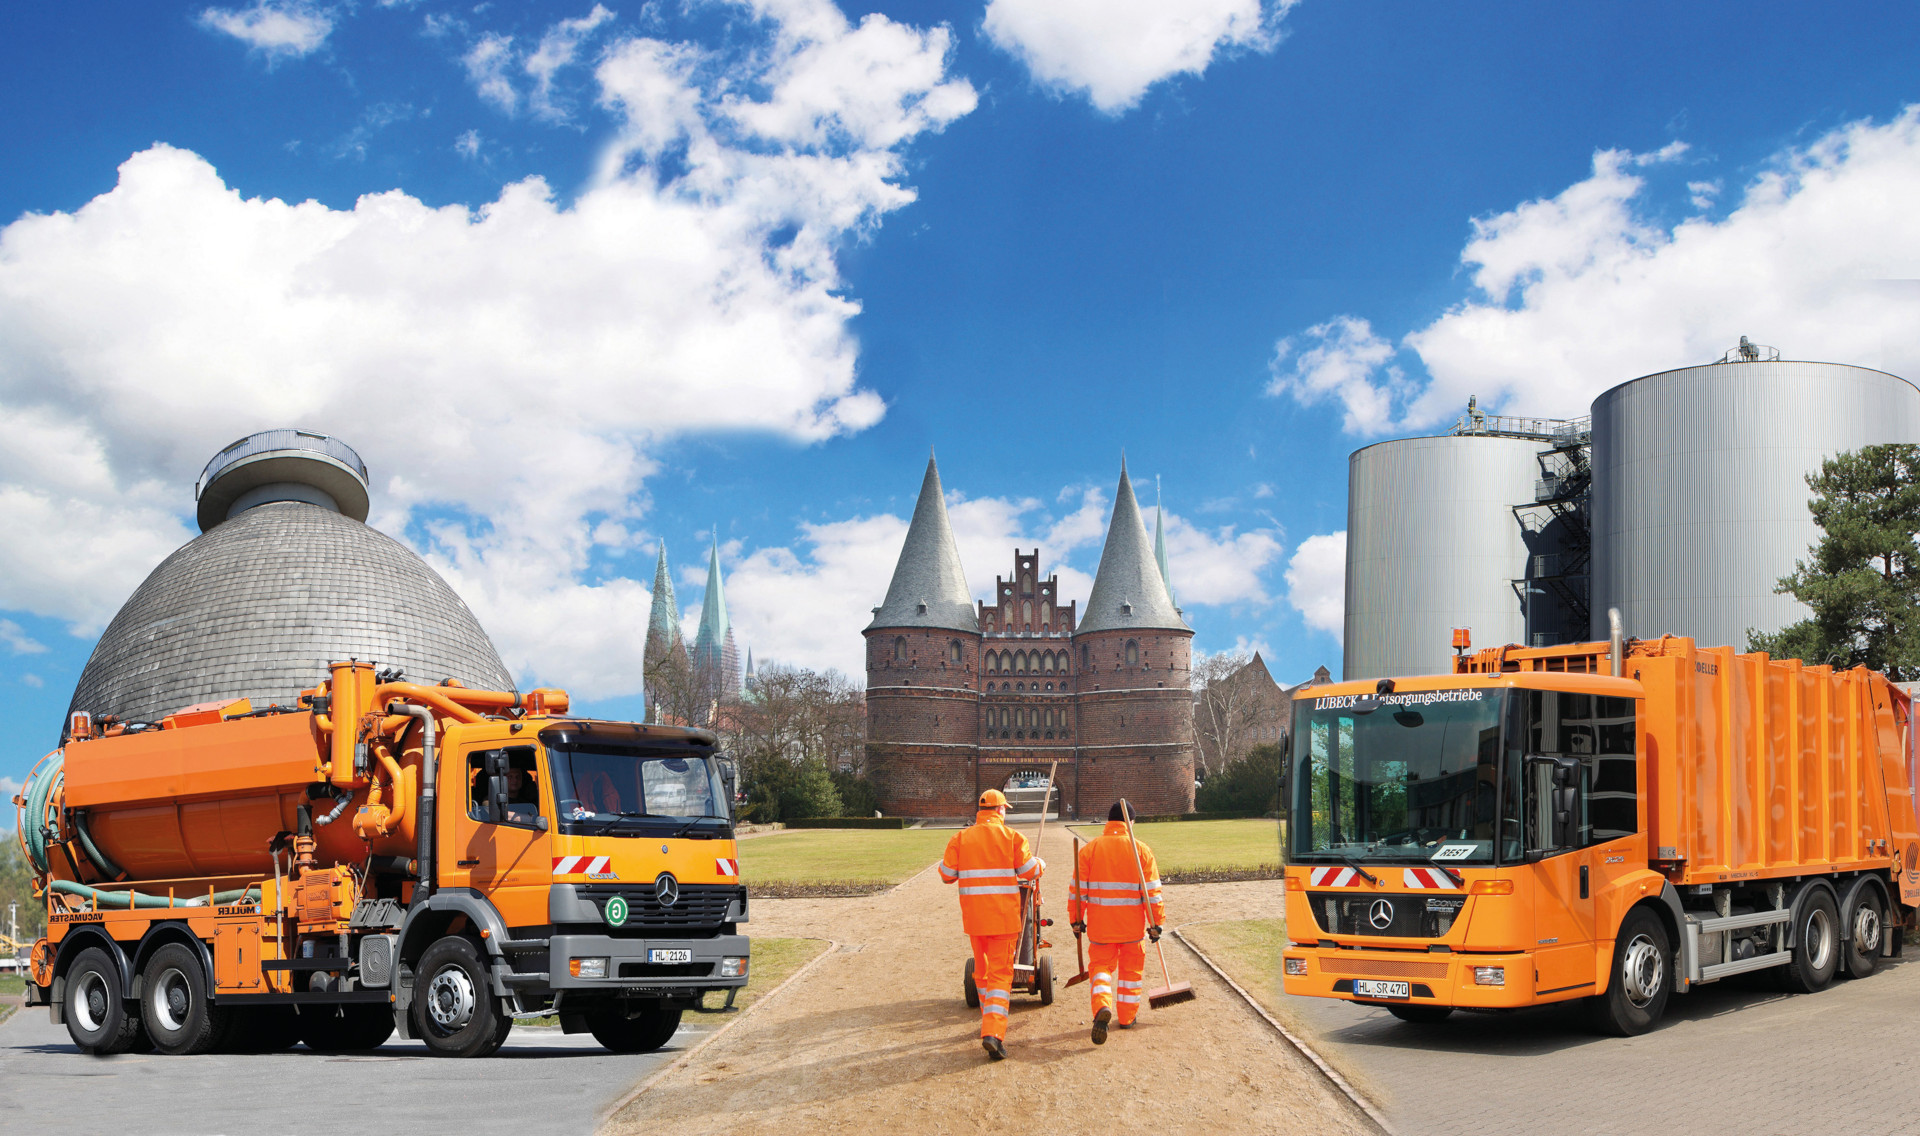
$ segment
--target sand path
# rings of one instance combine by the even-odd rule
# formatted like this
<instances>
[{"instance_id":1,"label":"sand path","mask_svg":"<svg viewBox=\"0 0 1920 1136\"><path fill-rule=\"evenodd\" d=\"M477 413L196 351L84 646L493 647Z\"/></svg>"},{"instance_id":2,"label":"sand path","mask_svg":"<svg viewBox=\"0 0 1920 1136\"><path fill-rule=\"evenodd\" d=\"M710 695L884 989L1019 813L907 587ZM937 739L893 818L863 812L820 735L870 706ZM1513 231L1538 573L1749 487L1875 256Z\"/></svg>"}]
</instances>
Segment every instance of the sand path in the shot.
<instances>
[{"instance_id":1,"label":"sand path","mask_svg":"<svg viewBox=\"0 0 1920 1136\"><path fill-rule=\"evenodd\" d=\"M1173 977L1193 982L1198 1000L1158 1011L1146 1009L1136 1030L1115 1033L1104 1048L1090 1045L1087 986L1063 987L1076 968L1066 913L1072 837L1050 824L1040 851L1051 866L1041 892L1054 946L1056 1002L1048 1008L1024 993L1014 995L1007 1061L989 1064L977 1043L978 1015L961 1000L961 973L968 954L954 890L929 869L887 894L851 899L754 900L751 929L754 935L822 937L840 945L798 981L622 1108L607 1124L608 1133L801 1133L892 1128L917 1134L970 1133L1035 1125L1050 1133L1197 1132L1309 1133L1323 1136L1374 1131L1361 1113L1171 935L1164 940ZM1272 884L1169 887L1169 921L1258 916L1274 906ZM1159 984L1149 950L1149 985Z\"/></svg>"}]
</instances>

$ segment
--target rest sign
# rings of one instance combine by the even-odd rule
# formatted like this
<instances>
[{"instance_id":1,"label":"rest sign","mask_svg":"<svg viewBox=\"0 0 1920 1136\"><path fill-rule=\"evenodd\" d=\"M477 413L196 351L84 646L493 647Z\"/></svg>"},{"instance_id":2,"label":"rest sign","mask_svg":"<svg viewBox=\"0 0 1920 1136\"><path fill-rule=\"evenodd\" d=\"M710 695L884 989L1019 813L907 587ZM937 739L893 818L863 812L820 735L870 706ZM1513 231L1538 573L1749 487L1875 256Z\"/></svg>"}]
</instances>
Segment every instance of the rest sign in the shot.
<instances>
[{"instance_id":1,"label":"rest sign","mask_svg":"<svg viewBox=\"0 0 1920 1136\"><path fill-rule=\"evenodd\" d=\"M609 899L605 907L605 919L609 925L617 927L622 925L627 921L629 914L628 902L621 896L615 895Z\"/></svg>"}]
</instances>

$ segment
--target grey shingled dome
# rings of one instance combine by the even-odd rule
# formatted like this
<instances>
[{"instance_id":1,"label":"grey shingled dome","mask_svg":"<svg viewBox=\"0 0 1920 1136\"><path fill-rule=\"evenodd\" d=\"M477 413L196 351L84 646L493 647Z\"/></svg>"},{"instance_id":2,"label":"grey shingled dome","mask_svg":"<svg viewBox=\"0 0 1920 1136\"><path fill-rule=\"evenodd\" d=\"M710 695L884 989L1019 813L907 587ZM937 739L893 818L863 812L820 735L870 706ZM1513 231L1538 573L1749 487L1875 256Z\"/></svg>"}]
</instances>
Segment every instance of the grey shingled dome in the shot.
<instances>
[{"instance_id":1,"label":"grey shingled dome","mask_svg":"<svg viewBox=\"0 0 1920 1136\"><path fill-rule=\"evenodd\" d=\"M930 627L975 632L980 624L964 574L944 502L936 462L930 457L920 494L886 598L867 629Z\"/></svg>"},{"instance_id":2,"label":"grey shingled dome","mask_svg":"<svg viewBox=\"0 0 1920 1136\"><path fill-rule=\"evenodd\" d=\"M320 505L283 501L255 506L217 524L173 553L151 573L108 625L82 673L69 709L146 722L195 703L245 696L257 706L294 704L297 692L323 680L327 663L353 658L402 669L410 681L432 684L449 677L476 688L513 690L513 680L475 617L449 585L417 555L387 535Z\"/></svg>"},{"instance_id":3,"label":"grey shingled dome","mask_svg":"<svg viewBox=\"0 0 1920 1136\"><path fill-rule=\"evenodd\" d=\"M1076 634L1117 629L1188 629L1174 603L1155 556L1153 544L1146 531L1129 478L1123 463L1112 519L1085 613L1076 627Z\"/></svg>"}]
</instances>

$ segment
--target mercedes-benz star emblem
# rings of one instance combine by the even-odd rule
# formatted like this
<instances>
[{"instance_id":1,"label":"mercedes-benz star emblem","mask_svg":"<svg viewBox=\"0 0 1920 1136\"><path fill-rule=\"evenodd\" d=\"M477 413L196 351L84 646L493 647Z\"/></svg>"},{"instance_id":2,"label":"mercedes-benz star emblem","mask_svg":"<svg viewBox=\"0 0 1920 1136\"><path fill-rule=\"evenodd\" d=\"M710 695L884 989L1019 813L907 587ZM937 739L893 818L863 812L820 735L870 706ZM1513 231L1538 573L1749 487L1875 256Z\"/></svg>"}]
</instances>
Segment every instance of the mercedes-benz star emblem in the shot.
<instances>
[{"instance_id":1,"label":"mercedes-benz star emblem","mask_svg":"<svg viewBox=\"0 0 1920 1136\"><path fill-rule=\"evenodd\" d=\"M663 872L657 878L654 884L654 898L661 907L670 907L674 905L679 897L679 886L675 877L668 873Z\"/></svg>"},{"instance_id":2,"label":"mercedes-benz star emblem","mask_svg":"<svg viewBox=\"0 0 1920 1136\"><path fill-rule=\"evenodd\" d=\"M1387 899L1377 899L1370 905L1368 919L1370 924L1377 930L1384 930L1391 926L1394 916L1394 910L1392 905Z\"/></svg>"}]
</instances>

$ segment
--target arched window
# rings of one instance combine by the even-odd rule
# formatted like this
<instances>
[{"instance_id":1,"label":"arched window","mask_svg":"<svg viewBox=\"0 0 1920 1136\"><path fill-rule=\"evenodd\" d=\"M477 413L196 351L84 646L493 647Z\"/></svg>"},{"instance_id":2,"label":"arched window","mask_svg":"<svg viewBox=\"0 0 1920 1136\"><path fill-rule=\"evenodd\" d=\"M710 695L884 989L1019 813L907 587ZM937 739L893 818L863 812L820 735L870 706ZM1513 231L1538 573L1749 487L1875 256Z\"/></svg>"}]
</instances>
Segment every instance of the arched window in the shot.
<instances>
[{"instance_id":1,"label":"arched window","mask_svg":"<svg viewBox=\"0 0 1920 1136\"><path fill-rule=\"evenodd\" d=\"M1051 652L1047 652L1044 657L1044 669L1046 673L1052 673L1055 669L1055 655Z\"/></svg>"},{"instance_id":2,"label":"arched window","mask_svg":"<svg viewBox=\"0 0 1920 1136\"><path fill-rule=\"evenodd\" d=\"M1028 595L1032 594L1033 589L1032 576L1030 572L1022 573L1021 586L1022 593Z\"/></svg>"},{"instance_id":3,"label":"arched window","mask_svg":"<svg viewBox=\"0 0 1920 1136\"><path fill-rule=\"evenodd\" d=\"M1027 673L1028 669L1028 660L1026 652L1021 652L1015 655L1015 667L1016 673Z\"/></svg>"},{"instance_id":4,"label":"arched window","mask_svg":"<svg viewBox=\"0 0 1920 1136\"><path fill-rule=\"evenodd\" d=\"M1125 648L1127 665L1132 666L1138 665L1140 660L1139 647L1136 640L1128 640Z\"/></svg>"},{"instance_id":5,"label":"arched window","mask_svg":"<svg viewBox=\"0 0 1920 1136\"><path fill-rule=\"evenodd\" d=\"M1025 629L1031 630L1033 610L1031 600L1022 602L1022 622Z\"/></svg>"},{"instance_id":6,"label":"arched window","mask_svg":"<svg viewBox=\"0 0 1920 1136\"><path fill-rule=\"evenodd\" d=\"M1041 605L1041 621L1043 625L1050 625L1051 619L1051 604L1043 601Z\"/></svg>"},{"instance_id":7,"label":"arched window","mask_svg":"<svg viewBox=\"0 0 1920 1136\"><path fill-rule=\"evenodd\" d=\"M959 665L962 660L962 646L959 640L955 639L949 641L949 661L955 665Z\"/></svg>"},{"instance_id":8,"label":"arched window","mask_svg":"<svg viewBox=\"0 0 1920 1136\"><path fill-rule=\"evenodd\" d=\"M1090 664L1090 647L1083 644L1081 650L1081 665L1084 667Z\"/></svg>"},{"instance_id":9,"label":"arched window","mask_svg":"<svg viewBox=\"0 0 1920 1136\"><path fill-rule=\"evenodd\" d=\"M1054 724L1054 712L1049 710L1044 713L1044 726L1050 729Z\"/></svg>"},{"instance_id":10,"label":"arched window","mask_svg":"<svg viewBox=\"0 0 1920 1136\"><path fill-rule=\"evenodd\" d=\"M1045 690L1051 692L1054 688L1052 682L1047 682L1045 685Z\"/></svg>"},{"instance_id":11,"label":"arched window","mask_svg":"<svg viewBox=\"0 0 1920 1136\"><path fill-rule=\"evenodd\" d=\"M893 642L893 659L897 662L903 662L906 658L906 639L902 636L896 636Z\"/></svg>"}]
</instances>

